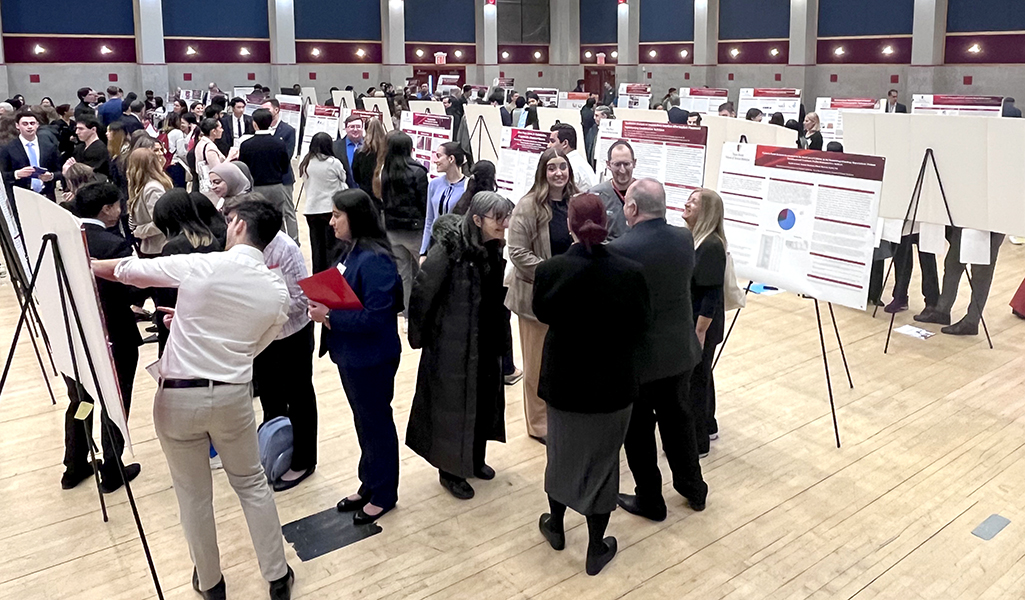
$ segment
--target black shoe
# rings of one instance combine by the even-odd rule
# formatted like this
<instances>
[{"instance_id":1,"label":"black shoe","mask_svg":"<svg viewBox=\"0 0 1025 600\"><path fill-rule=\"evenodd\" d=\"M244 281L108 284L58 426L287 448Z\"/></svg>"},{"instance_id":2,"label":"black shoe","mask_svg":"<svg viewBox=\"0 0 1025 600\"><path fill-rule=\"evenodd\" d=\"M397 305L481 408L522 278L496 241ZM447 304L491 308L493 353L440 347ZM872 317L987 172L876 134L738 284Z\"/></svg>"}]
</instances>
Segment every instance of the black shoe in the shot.
<instances>
[{"instance_id":1,"label":"black shoe","mask_svg":"<svg viewBox=\"0 0 1025 600\"><path fill-rule=\"evenodd\" d=\"M292 488L298 485L311 475L312 475L316 468L314 465L306 470L299 478L291 481L279 480L274 483L272 487L273 491L278 492L284 491Z\"/></svg>"},{"instance_id":2,"label":"black shoe","mask_svg":"<svg viewBox=\"0 0 1025 600\"><path fill-rule=\"evenodd\" d=\"M362 497L358 500L350 500L346 497L337 503L336 507L339 512L353 512L362 509L370 500L369 496L367 497Z\"/></svg>"},{"instance_id":3,"label":"black shoe","mask_svg":"<svg viewBox=\"0 0 1025 600\"><path fill-rule=\"evenodd\" d=\"M353 521L354 525L364 525L372 523L394 508L394 506L392 506L375 515L369 515L361 508L354 514Z\"/></svg>"},{"instance_id":4,"label":"black shoe","mask_svg":"<svg viewBox=\"0 0 1025 600\"><path fill-rule=\"evenodd\" d=\"M868 300L868 304L872 306L884 306L885 303L880 299L876 298L871 298Z\"/></svg>"},{"instance_id":5,"label":"black shoe","mask_svg":"<svg viewBox=\"0 0 1025 600\"><path fill-rule=\"evenodd\" d=\"M115 492L124 485L124 481L121 476L121 472L111 477L104 476L101 481L100 488L103 493L108 494ZM136 463L124 465L124 475L130 483L137 477L141 471L141 466Z\"/></svg>"},{"instance_id":6,"label":"black shoe","mask_svg":"<svg viewBox=\"0 0 1025 600\"><path fill-rule=\"evenodd\" d=\"M653 521L658 522L664 521L667 516L667 509L664 501L657 504L653 502L644 502L640 501L638 495L618 494L618 505L629 513L646 518Z\"/></svg>"},{"instance_id":7,"label":"black shoe","mask_svg":"<svg viewBox=\"0 0 1025 600\"><path fill-rule=\"evenodd\" d=\"M699 512L704 510L706 506L706 502L708 491L708 487L706 483L700 481L700 485L695 485L685 489L677 489L678 492L687 499L688 504L692 510Z\"/></svg>"},{"instance_id":8,"label":"black shoe","mask_svg":"<svg viewBox=\"0 0 1025 600\"><path fill-rule=\"evenodd\" d=\"M539 529L543 536L555 551L562 551L565 547L565 532L557 532L552 529L550 525L552 517L551 513L545 513L541 515L538 523Z\"/></svg>"},{"instance_id":9,"label":"black shoe","mask_svg":"<svg viewBox=\"0 0 1025 600\"><path fill-rule=\"evenodd\" d=\"M66 469L61 478L61 486L63 490L68 490L72 489L87 479L93 476L95 467L91 464L87 464L86 466L73 469Z\"/></svg>"},{"instance_id":10,"label":"black shoe","mask_svg":"<svg viewBox=\"0 0 1025 600\"><path fill-rule=\"evenodd\" d=\"M483 480L491 480L495 478L496 474L495 470L486 464L475 470L474 474L476 478Z\"/></svg>"},{"instance_id":11,"label":"black shoe","mask_svg":"<svg viewBox=\"0 0 1025 600\"><path fill-rule=\"evenodd\" d=\"M475 493L471 485L465 479L457 479L453 480L441 475L439 478L441 485L456 498L462 500L468 500L473 498Z\"/></svg>"},{"instance_id":12,"label":"black shoe","mask_svg":"<svg viewBox=\"0 0 1025 600\"><path fill-rule=\"evenodd\" d=\"M546 438L538 436L532 436L531 434L530 438L533 439L541 444L546 446Z\"/></svg>"},{"instance_id":13,"label":"black shoe","mask_svg":"<svg viewBox=\"0 0 1025 600\"><path fill-rule=\"evenodd\" d=\"M604 551L597 553L593 553L588 549L586 561L586 573L590 576L595 576L613 559L616 554L618 545L616 538L610 536L603 540Z\"/></svg>"},{"instance_id":14,"label":"black shoe","mask_svg":"<svg viewBox=\"0 0 1025 600\"><path fill-rule=\"evenodd\" d=\"M219 582L211 589L204 591L200 589L197 570L194 568L193 578L192 581L193 589L198 593L206 600L226 600L226 593L225 582L223 576Z\"/></svg>"},{"instance_id":15,"label":"black shoe","mask_svg":"<svg viewBox=\"0 0 1025 600\"><path fill-rule=\"evenodd\" d=\"M941 332L945 334L962 336L971 335L978 335L979 323L972 323L965 317L955 324L941 328Z\"/></svg>"},{"instance_id":16,"label":"black shoe","mask_svg":"<svg viewBox=\"0 0 1025 600\"><path fill-rule=\"evenodd\" d=\"M913 317L915 321L919 322L939 324L942 325L950 325L950 314L940 312L934 307L926 307L923 312Z\"/></svg>"},{"instance_id":17,"label":"black shoe","mask_svg":"<svg viewBox=\"0 0 1025 600\"><path fill-rule=\"evenodd\" d=\"M895 298L888 304L884 308L884 312L890 314L895 314L908 310L908 299L906 296L901 298Z\"/></svg>"},{"instance_id":18,"label":"black shoe","mask_svg":"<svg viewBox=\"0 0 1025 600\"><path fill-rule=\"evenodd\" d=\"M270 600L291 600L292 587L295 579L294 573L290 566L288 566L286 575L280 579L270 582Z\"/></svg>"}]
</instances>

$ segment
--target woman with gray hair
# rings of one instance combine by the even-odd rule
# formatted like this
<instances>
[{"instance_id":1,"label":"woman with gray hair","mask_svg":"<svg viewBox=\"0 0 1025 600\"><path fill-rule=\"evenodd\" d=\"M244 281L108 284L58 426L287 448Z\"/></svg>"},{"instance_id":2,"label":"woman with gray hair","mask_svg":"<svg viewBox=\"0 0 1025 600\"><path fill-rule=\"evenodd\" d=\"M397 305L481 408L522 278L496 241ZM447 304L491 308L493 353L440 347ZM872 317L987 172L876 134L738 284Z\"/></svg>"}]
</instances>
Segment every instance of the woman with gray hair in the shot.
<instances>
[{"instance_id":1,"label":"woman with gray hair","mask_svg":"<svg viewBox=\"0 0 1025 600\"><path fill-rule=\"evenodd\" d=\"M410 301L409 341L412 348L423 348L405 443L439 470L441 485L458 499L468 500L475 494L467 478L494 479L495 471L484 462L487 440L505 441L502 359L505 349L506 316L503 305L504 240L514 204L495 192L484 191L475 194L465 216L446 214L436 220L432 230L433 242L414 284Z\"/></svg>"}]
</instances>

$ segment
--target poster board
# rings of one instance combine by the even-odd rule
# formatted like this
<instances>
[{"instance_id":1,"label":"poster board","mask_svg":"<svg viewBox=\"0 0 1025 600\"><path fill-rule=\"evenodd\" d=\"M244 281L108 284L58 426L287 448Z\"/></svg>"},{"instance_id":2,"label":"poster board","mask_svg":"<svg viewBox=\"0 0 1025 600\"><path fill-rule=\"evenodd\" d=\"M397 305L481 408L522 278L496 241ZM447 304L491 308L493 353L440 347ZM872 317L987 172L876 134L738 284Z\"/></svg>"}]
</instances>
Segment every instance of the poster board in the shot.
<instances>
[{"instance_id":1,"label":"poster board","mask_svg":"<svg viewBox=\"0 0 1025 600\"><path fill-rule=\"evenodd\" d=\"M950 95L914 94L912 98L911 114L924 114L958 116L1002 116L1003 96Z\"/></svg>"},{"instance_id":2,"label":"poster board","mask_svg":"<svg viewBox=\"0 0 1025 600\"><path fill-rule=\"evenodd\" d=\"M697 112L701 114L717 114L719 105L728 101L728 90L719 88L689 88L685 87L679 89L680 103L680 108L689 112Z\"/></svg>"},{"instance_id":3,"label":"poster board","mask_svg":"<svg viewBox=\"0 0 1025 600\"><path fill-rule=\"evenodd\" d=\"M588 92L560 92L558 100L557 107L561 109L570 109L579 110L584 107L589 96Z\"/></svg>"},{"instance_id":4,"label":"poster board","mask_svg":"<svg viewBox=\"0 0 1025 600\"><path fill-rule=\"evenodd\" d=\"M313 137L318 133L327 133L334 140L338 134L340 121L340 108L331 106L324 106L309 104L307 108L307 116L299 156L305 156L308 152Z\"/></svg>"},{"instance_id":5,"label":"poster board","mask_svg":"<svg viewBox=\"0 0 1025 600\"><path fill-rule=\"evenodd\" d=\"M182 89L180 91L179 98L186 101L190 103L194 101L202 102L204 91L202 90L190 90Z\"/></svg>"},{"instance_id":6,"label":"poster board","mask_svg":"<svg viewBox=\"0 0 1025 600\"><path fill-rule=\"evenodd\" d=\"M756 108L760 110L768 117L777 112L783 113L785 122L792 119L800 121L801 89L791 88L741 88L740 93L737 114L742 119L749 109Z\"/></svg>"},{"instance_id":7,"label":"poster board","mask_svg":"<svg viewBox=\"0 0 1025 600\"><path fill-rule=\"evenodd\" d=\"M504 127L501 134L501 142L500 159L497 165L496 180L499 194L516 203L529 191L532 186L541 154L548 148L549 138L546 132L532 129Z\"/></svg>"},{"instance_id":8,"label":"poster board","mask_svg":"<svg viewBox=\"0 0 1025 600\"><path fill-rule=\"evenodd\" d=\"M92 398L99 402L97 389L89 368L86 347L91 355L99 384L111 420L124 435L126 451L132 452L132 445L103 317L91 268L81 221L66 210L43 196L16 186L14 194L28 255L36 258L39 254L44 234L55 234L68 277L70 291L76 303L78 318L69 308L68 313L71 324L74 353L79 368L80 382ZM74 377L72 350L65 332L64 311L60 296L53 252L48 249L40 266L33 295L44 327L50 334L51 354L58 371L70 377ZM78 333L79 324L84 332L84 337Z\"/></svg>"},{"instance_id":9,"label":"poster board","mask_svg":"<svg viewBox=\"0 0 1025 600\"><path fill-rule=\"evenodd\" d=\"M335 90L331 92L334 105L342 109L352 109L356 108L356 103L353 91L349 90Z\"/></svg>"},{"instance_id":10,"label":"poster board","mask_svg":"<svg viewBox=\"0 0 1025 600\"><path fill-rule=\"evenodd\" d=\"M651 86L647 84L621 83L619 89L617 100L617 108L628 108L649 109L651 100Z\"/></svg>"},{"instance_id":11,"label":"poster board","mask_svg":"<svg viewBox=\"0 0 1025 600\"><path fill-rule=\"evenodd\" d=\"M708 143L709 151L706 163L705 186L712 189L718 189L719 162L721 157L721 149L724 144L736 144L745 138L747 143L770 146L797 147L797 133L792 130L762 122L757 122L729 117L722 117L715 114L709 114L702 117L702 125L708 127Z\"/></svg>"},{"instance_id":12,"label":"poster board","mask_svg":"<svg viewBox=\"0 0 1025 600\"><path fill-rule=\"evenodd\" d=\"M316 90L314 87L301 87L303 101L305 102L308 100L314 105L318 104L318 98Z\"/></svg>"},{"instance_id":13,"label":"poster board","mask_svg":"<svg viewBox=\"0 0 1025 600\"><path fill-rule=\"evenodd\" d=\"M443 102L433 101L411 100L409 102L410 111L414 113L418 113L440 115L446 115L446 111Z\"/></svg>"},{"instance_id":14,"label":"poster board","mask_svg":"<svg viewBox=\"0 0 1025 600\"><path fill-rule=\"evenodd\" d=\"M649 122L656 123L669 123L668 112L664 110L618 108L614 110L616 118L624 120Z\"/></svg>"},{"instance_id":15,"label":"poster board","mask_svg":"<svg viewBox=\"0 0 1025 600\"><path fill-rule=\"evenodd\" d=\"M703 186L705 175L706 150L708 131L706 127L692 127L685 125L620 120L602 120L599 132L599 150L595 151L599 174L606 180L612 176L606 172L606 159L609 147L618 140L627 140L632 146L637 163L634 172L634 178L653 178L663 183L666 191L667 221L672 224L684 226L683 208L692 191Z\"/></svg>"},{"instance_id":16,"label":"poster board","mask_svg":"<svg viewBox=\"0 0 1025 600\"><path fill-rule=\"evenodd\" d=\"M861 310L865 310L872 265L880 195L886 161L881 157L748 144L726 144L722 150L719 192L723 200L726 235L738 277Z\"/></svg>"},{"instance_id":17,"label":"poster board","mask_svg":"<svg viewBox=\"0 0 1025 600\"><path fill-rule=\"evenodd\" d=\"M340 119L338 125L338 137L341 138L346 136L344 121L351 115L355 115L361 117L365 128L368 121L375 118L380 120L382 115L378 112L363 110L357 110L341 109ZM387 132L390 128L388 122L383 123Z\"/></svg>"},{"instance_id":18,"label":"poster board","mask_svg":"<svg viewBox=\"0 0 1025 600\"><path fill-rule=\"evenodd\" d=\"M418 113L403 111L399 128L413 139L413 158L422 164L428 170L428 174L431 179L436 178L439 174L433 161L434 151L442 144L453 140L452 131L453 117L442 114Z\"/></svg>"},{"instance_id":19,"label":"poster board","mask_svg":"<svg viewBox=\"0 0 1025 600\"><path fill-rule=\"evenodd\" d=\"M815 112L819 116L822 136L824 144L833 141L843 142L843 117L845 113L856 112L884 112L884 105L871 98L842 98L818 97L816 103Z\"/></svg>"},{"instance_id":20,"label":"poster board","mask_svg":"<svg viewBox=\"0 0 1025 600\"><path fill-rule=\"evenodd\" d=\"M547 133L551 131L551 127L558 123L566 123L572 125L576 131L577 135L577 150L583 150L584 144L584 138L582 126L582 118L579 110L539 107L537 109L539 130Z\"/></svg>"},{"instance_id":21,"label":"poster board","mask_svg":"<svg viewBox=\"0 0 1025 600\"><path fill-rule=\"evenodd\" d=\"M385 126L386 131L390 132L394 129L390 109L387 98L367 97L363 97L363 102L364 110L380 113L382 121Z\"/></svg>"},{"instance_id":22,"label":"poster board","mask_svg":"<svg viewBox=\"0 0 1025 600\"><path fill-rule=\"evenodd\" d=\"M560 90L553 88L546 88L528 87L526 91L535 93L538 95L539 101L538 107L560 108L559 107Z\"/></svg>"},{"instance_id":23,"label":"poster board","mask_svg":"<svg viewBox=\"0 0 1025 600\"><path fill-rule=\"evenodd\" d=\"M19 224L15 216L14 208L11 204L11 200L6 195L6 187L0 184L0 215L3 221L2 225L3 229L0 234L5 236L17 256L18 265L7 265L9 269L14 270L27 277L31 272L31 265Z\"/></svg>"},{"instance_id":24,"label":"poster board","mask_svg":"<svg viewBox=\"0 0 1025 600\"><path fill-rule=\"evenodd\" d=\"M471 151L474 161L487 160L493 162L497 168L500 160L499 156L502 137L502 120L499 106L481 105L471 103L464 106L467 129L469 133Z\"/></svg>"}]
</instances>

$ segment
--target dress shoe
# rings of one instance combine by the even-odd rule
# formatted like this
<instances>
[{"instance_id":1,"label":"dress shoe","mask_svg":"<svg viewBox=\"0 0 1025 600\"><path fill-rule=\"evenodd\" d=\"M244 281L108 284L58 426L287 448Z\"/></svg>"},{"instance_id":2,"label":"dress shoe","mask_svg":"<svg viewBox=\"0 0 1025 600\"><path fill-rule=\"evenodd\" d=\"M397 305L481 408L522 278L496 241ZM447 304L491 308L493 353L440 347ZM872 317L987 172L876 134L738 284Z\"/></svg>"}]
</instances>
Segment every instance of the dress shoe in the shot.
<instances>
[{"instance_id":1,"label":"dress shoe","mask_svg":"<svg viewBox=\"0 0 1025 600\"><path fill-rule=\"evenodd\" d=\"M290 566L288 566L286 575L280 579L270 582L270 600L291 600L292 587L295 579L294 573Z\"/></svg>"},{"instance_id":2,"label":"dress shoe","mask_svg":"<svg viewBox=\"0 0 1025 600\"><path fill-rule=\"evenodd\" d=\"M965 336L968 335L978 335L978 323L971 323L966 317L954 324L941 328L941 332L945 334Z\"/></svg>"},{"instance_id":3,"label":"dress shoe","mask_svg":"<svg viewBox=\"0 0 1025 600\"><path fill-rule=\"evenodd\" d=\"M206 591L201 590L198 577L198 573L194 567L192 583L194 590L202 596L206 600L226 600L226 590L224 578L222 576L218 584Z\"/></svg>"},{"instance_id":4,"label":"dress shoe","mask_svg":"<svg viewBox=\"0 0 1025 600\"><path fill-rule=\"evenodd\" d=\"M369 497L362 497L357 500L350 500L347 496L337 503L336 507L339 512L353 512L361 509L370 501Z\"/></svg>"},{"instance_id":5,"label":"dress shoe","mask_svg":"<svg viewBox=\"0 0 1025 600\"><path fill-rule=\"evenodd\" d=\"M109 477L104 477L101 481L100 487L103 493L108 494L115 492L124 485L124 480L121 476L121 473L117 473L117 475ZM124 476L130 483L138 476L141 471L141 466L136 463L124 465Z\"/></svg>"},{"instance_id":6,"label":"dress shoe","mask_svg":"<svg viewBox=\"0 0 1025 600\"><path fill-rule=\"evenodd\" d=\"M496 474L495 470L486 464L475 470L474 474L476 478L483 480L491 480L495 478Z\"/></svg>"},{"instance_id":7,"label":"dress shoe","mask_svg":"<svg viewBox=\"0 0 1025 600\"><path fill-rule=\"evenodd\" d=\"M543 513L539 520L539 529L543 536L555 551L562 551L565 547L565 532L557 532L550 527L552 516L550 513Z\"/></svg>"},{"instance_id":8,"label":"dress shoe","mask_svg":"<svg viewBox=\"0 0 1025 600\"><path fill-rule=\"evenodd\" d=\"M95 467L91 464L87 464L86 466L73 469L66 469L61 478L61 486L63 490L68 490L72 489L87 479L93 476Z\"/></svg>"},{"instance_id":9,"label":"dress shoe","mask_svg":"<svg viewBox=\"0 0 1025 600\"><path fill-rule=\"evenodd\" d=\"M590 576L595 576L615 557L617 550L617 538L609 536L603 540L604 551L592 553L589 547L586 560L586 573Z\"/></svg>"},{"instance_id":10,"label":"dress shoe","mask_svg":"<svg viewBox=\"0 0 1025 600\"><path fill-rule=\"evenodd\" d=\"M471 485L466 480L460 479L451 479L441 475L439 479L442 486L457 499L464 500L468 500L473 498L475 493Z\"/></svg>"},{"instance_id":11,"label":"dress shoe","mask_svg":"<svg viewBox=\"0 0 1025 600\"><path fill-rule=\"evenodd\" d=\"M677 490L687 501L691 509L697 512L703 511L706 507L706 502L708 491L708 485L702 481L697 484L692 485L685 488L677 488Z\"/></svg>"},{"instance_id":12,"label":"dress shoe","mask_svg":"<svg viewBox=\"0 0 1025 600\"><path fill-rule=\"evenodd\" d=\"M934 307L926 307L923 312L913 317L915 321L919 322L939 324L942 325L950 325L950 314L940 312Z\"/></svg>"},{"instance_id":13,"label":"dress shoe","mask_svg":"<svg viewBox=\"0 0 1025 600\"><path fill-rule=\"evenodd\" d=\"M895 314L908 310L908 297L905 297L899 298L895 298L888 304L884 308L884 312L890 314Z\"/></svg>"},{"instance_id":14,"label":"dress shoe","mask_svg":"<svg viewBox=\"0 0 1025 600\"><path fill-rule=\"evenodd\" d=\"M361 508L354 514L353 521L354 525L366 525L374 522L394 508L394 504L393 506L385 509L375 515L369 515Z\"/></svg>"},{"instance_id":15,"label":"dress shoe","mask_svg":"<svg viewBox=\"0 0 1025 600\"><path fill-rule=\"evenodd\" d=\"M520 381L523 376L523 372L520 368L516 368L513 373L503 376L503 380L505 385L510 386L514 385Z\"/></svg>"},{"instance_id":16,"label":"dress shoe","mask_svg":"<svg viewBox=\"0 0 1025 600\"><path fill-rule=\"evenodd\" d=\"M667 509L664 501L658 504L651 502L642 502L637 495L618 494L618 505L631 514L643 517L656 522L664 521L667 516Z\"/></svg>"},{"instance_id":17,"label":"dress shoe","mask_svg":"<svg viewBox=\"0 0 1025 600\"><path fill-rule=\"evenodd\" d=\"M312 466L304 471L302 475L296 479L288 481L280 479L274 483L272 487L275 492L279 492L287 490L297 486L307 478L315 471L316 467Z\"/></svg>"}]
</instances>

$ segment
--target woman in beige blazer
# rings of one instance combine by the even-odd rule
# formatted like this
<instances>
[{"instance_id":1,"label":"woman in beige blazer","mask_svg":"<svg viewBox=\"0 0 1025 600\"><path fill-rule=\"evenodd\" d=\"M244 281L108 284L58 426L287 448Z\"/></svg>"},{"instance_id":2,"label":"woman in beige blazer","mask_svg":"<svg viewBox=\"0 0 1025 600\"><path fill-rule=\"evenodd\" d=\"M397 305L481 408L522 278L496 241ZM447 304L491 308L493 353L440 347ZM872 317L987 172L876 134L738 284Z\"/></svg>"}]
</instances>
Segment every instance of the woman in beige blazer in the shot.
<instances>
[{"instance_id":1,"label":"woman in beige blazer","mask_svg":"<svg viewBox=\"0 0 1025 600\"><path fill-rule=\"evenodd\" d=\"M138 240L138 254L143 257L159 256L167 239L153 221L153 210L160 197L173 186L171 179L164 171L164 157L147 148L136 148L128 157L126 174L128 182L128 202L129 224L134 237Z\"/></svg>"}]
</instances>

